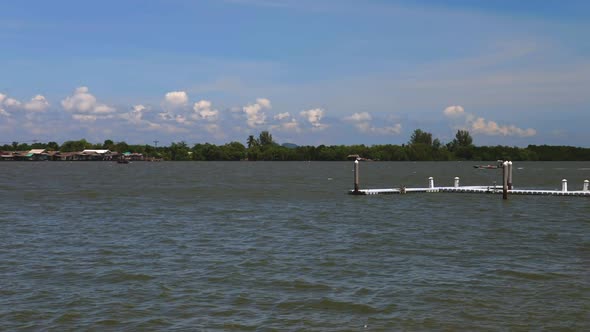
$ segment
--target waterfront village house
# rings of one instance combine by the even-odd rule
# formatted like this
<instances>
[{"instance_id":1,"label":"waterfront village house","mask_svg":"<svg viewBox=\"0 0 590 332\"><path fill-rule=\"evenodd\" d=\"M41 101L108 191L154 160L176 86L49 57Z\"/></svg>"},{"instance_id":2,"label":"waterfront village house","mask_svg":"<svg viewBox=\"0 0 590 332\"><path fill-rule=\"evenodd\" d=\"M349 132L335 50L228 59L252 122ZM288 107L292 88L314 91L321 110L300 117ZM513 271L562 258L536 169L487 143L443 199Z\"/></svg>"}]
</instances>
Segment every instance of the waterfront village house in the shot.
<instances>
[{"instance_id":1,"label":"waterfront village house","mask_svg":"<svg viewBox=\"0 0 590 332\"><path fill-rule=\"evenodd\" d=\"M48 160L49 155L45 149L34 149L27 151L19 151L11 152L5 151L0 154L0 160L5 160L28 161L37 161Z\"/></svg>"},{"instance_id":2,"label":"waterfront village house","mask_svg":"<svg viewBox=\"0 0 590 332\"><path fill-rule=\"evenodd\" d=\"M85 160L89 161L104 160L113 160L113 156L114 157L118 155L118 153L114 153L107 149L97 149L99 150L91 149L85 149L80 153L76 154L76 159L74 160Z\"/></svg>"},{"instance_id":3,"label":"waterfront village house","mask_svg":"<svg viewBox=\"0 0 590 332\"><path fill-rule=\"evenodd\" d=\"M123 154L123 158L127 160L136 161L140 161L144 160L144 158L143 154L139 153L124 152Z\"/></svg>"}]
</instances>

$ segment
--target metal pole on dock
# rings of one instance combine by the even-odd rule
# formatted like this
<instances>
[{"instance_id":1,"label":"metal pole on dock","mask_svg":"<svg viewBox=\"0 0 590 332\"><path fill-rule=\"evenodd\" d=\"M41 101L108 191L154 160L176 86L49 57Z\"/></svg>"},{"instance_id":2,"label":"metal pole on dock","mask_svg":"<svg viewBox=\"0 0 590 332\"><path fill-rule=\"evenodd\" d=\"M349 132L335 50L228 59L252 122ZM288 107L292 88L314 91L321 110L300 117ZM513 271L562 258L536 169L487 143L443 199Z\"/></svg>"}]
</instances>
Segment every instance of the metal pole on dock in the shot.
<instances>
[{"instance_id":1,"label":"metal pole on dock","mask_svg":"<svg viewBox=\"0 0 590 332\"><path fill-rule=\"evenodd\" d=\"M359 192L359 161L357 160L355 160L354 165L354 192L357 193Z\"/></svg>"},{"instance_id":2,"label":"metal pole on dock","mask_svg":"<svg viewBox=\"0 0 590 332\"><path fill-rule=\"evenodd\" d=\"M503 200L507 200L508 196L508 162L506 161L504 161L502 165L503 173Z\"/></svg>"},{"instance_id":3,"label":"metal pole on dock","mask_svg":"<svg viewBox=\"0 0 590 332\"><path fill-rule=\"evenodd\" d=\"M428 185L430 189L433 189L434 187L434 179L433 177L429 177L428 180Z\"/></svg>"},{"instance_id":4,"label":"metal pole on dock","mask_svg":"<svg viewBox=\"0 0 590 332\"><path fill-rule=\"evenodd\" d=\"M455 177L454 180L454 187L457 187L455 188L459 187L459 183L460 179L459 177Z\"/></svg>"},{"instance_id":5,"label":"metal pole on dock","mask_svg":"<svg viewBox=\"0 0 590 332\"><path fill-rule=\"evenodd\" d=\"M507 179L508 190L512 190L512 171L513 173L512 161L508 161L508 181Z\"/></svg>"},{"instance_id":6,"label":"metal pole on dock","mask_svg":"<svg viewBox=\"0 0 590 332\"><path fill-rule=\"evenodd\" d=\"M585 181L584 179L583 190L584 191L588 191L589 189L589 185L590 181L586 179Z\"/></svg>"},{"instance_id":7,"label":"metal pole on dock","mask_svg":"<svg viewBox=\"0 0 590 332\"><path fill-rule=\"evenodd\" d=\"M562 192L567 192L568 190L567 185L567 181L566 179L562 179Z\"/></svg>"}]
</instances>

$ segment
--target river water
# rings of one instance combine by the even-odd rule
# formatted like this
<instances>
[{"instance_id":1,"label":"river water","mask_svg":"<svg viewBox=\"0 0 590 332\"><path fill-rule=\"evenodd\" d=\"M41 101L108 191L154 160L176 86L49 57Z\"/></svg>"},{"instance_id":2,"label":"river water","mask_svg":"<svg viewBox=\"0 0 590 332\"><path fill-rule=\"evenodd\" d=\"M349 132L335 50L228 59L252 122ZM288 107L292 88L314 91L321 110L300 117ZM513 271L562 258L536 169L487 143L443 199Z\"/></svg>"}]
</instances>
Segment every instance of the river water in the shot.
<instances>
[{"instance_id":1,"label":"river water","mask_svg":"<svg viewBox=\"0 0 590 332\"><path fill-rule=\"evenodd\" d=\"M590 330L590 198L578 197L514 196L503 202L500 195L437 193L373 196L347 196L353 184L352 162L137 162L125 165L108 162L1 162L0 167L0 330L108 330L284 331L497 330L548 330L577 331ZM500 181L500 171L474 169L471 162L369 162L361 164L361 188L426 187L428 176L433 176L437 185L452 185L454 176L460 176L462 185L485 185ZM569 179L569 190L580 190L584 179L590 178L590 163L525 162L514 164L514 183L517 188L559 189L563 178Z\"/></svg>"}]
</instances>

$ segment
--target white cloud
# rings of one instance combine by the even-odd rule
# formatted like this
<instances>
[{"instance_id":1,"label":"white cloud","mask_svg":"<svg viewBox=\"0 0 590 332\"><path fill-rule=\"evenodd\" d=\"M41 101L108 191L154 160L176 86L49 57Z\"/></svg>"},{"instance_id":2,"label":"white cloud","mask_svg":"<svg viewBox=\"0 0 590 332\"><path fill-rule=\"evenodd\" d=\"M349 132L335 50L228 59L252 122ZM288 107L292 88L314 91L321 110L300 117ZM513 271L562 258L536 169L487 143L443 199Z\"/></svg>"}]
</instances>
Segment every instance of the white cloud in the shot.
<instances>
[{"instance_id":1,"label":"white cloud","mask_svg":"<svg viewBox=\"0 0 590 332\"><path fill-rule=\"evenodd\" d=\"M7 98L4 102L4 104L5 106L15 108L20 107L21 103L21 102L15 99L11 98Z\"/></svg>"},{"instance_id":2,"label":"white cloud","mask_svg":"<svg viewBox=\"0 0 590 332\"><path fill-rule=\"evenodd\" d=\"M192 118L196 120L202 119L213 122L217 120L219 112L215 109L212 109L212 103L206 100L202 100L193 104L193 109L195 113Z\"/></svg>"},{"instance_id":3,"label":"white cloud","mask_svg":"<svg viewBox=\"0 0 590 332\"><path fill-rule=\"evenodd\" d=\"M245 114L247 118L247 123L249 127L253 128L262 125L266 124L266 114L262 110L271 108L271 104L269 99L263 98L258 98L256 103L248 105L243 107L242 110Z\"/></svg>"},{"instance_id":4,"label":"white cloud","mask_svg":"<svg viewBox=\"0 0 590 332\"><path fill-rule=\"evenodd\" d=\"M490 135L512 136L529 137L536 135L536 130L531 128L525 129L519 128L513 125L504 125L502 126L493 121L488 121L483 118L479 117L474 121L470 124L470 129L475 133Z\"/></svg>"},{"instance_id":5,"label":"white cloud","mask_svg":"<svg viewBox=\"0 0 590 332\"><path fill-rule=\"evenodd\" d=\"M261 108L270 109L272 108L270 100L265 98L259 98L255 101L257 101L257 104L261 105L263 107Z\"/></svg>"},{"instance_id":6,"label":"white cloud","mask_svg":"<svg viewBox=\"0 0 590 332\"><path fill-rule=\"evenodd\" d=\"M288 112L283 112L285 113L280 113L274 116L273 119L278 120L279 120L279 121L287 118L290 117L290 113Z\"/></svg>"},{"instance_id":7,"label":"white cloud","mask_svg":"<svg viewBox=\"0 0 590 332\"><path fill-rule=\"evenodd\" d=\"M327 127L327 125L323 124L320 122L324 114L324 110L320 108L315 108L317 109L312 109L305 111L301 111L300 114L302 116L311 124L314 129L318 129L319 130L323 129Z\"/></svg>"},{"instance_id":8,"label":"white cloud","mask_svg":"<svg viewBox=\"0 0 590 332\"><path fill-rule=\"evenodd\" d=\"M344 118L345 121L358 122L362 122L371 121L372 119L371 115L367 112L362 112L360 113L355 113L350 116Z\"/></svg>"},{"instance_id":9,"label":"white cloud","mask_svg":"<svg viewBox=\"0 0 590 332\"><path fill-rule=\"evenodd\" d=\"M44 112L49 107L49 103L44 96L40 95L36 95L36 96L32 98L29 102L25 103L24 108L25 110L33 112Z\"/></svg>"},{"instance_id":10,"label":"white cloud","mask_svg":"<svg viewBox=\"0 0 590 332\"><path fill-rule=\"evenodd\" d=\"M106 113L110 113L115 112L115 109L112 107L102 104L97 104L94 109L94 113L100 113L98 114Z\"/></svg>"},{"instance_id":11,"label":"white cloud","mask_svg":"<svg viewBox=\"0 0 590 332\"><path fill-rule=\"evenodd\" d=\"M171 120L172 120L176 117L173 114L167 111L163 111L165 112L158 113L158 117L162 120L166 121Z\"/></svg>"},{"instance_id":12,"label":"white cloud","mask_svg":"<svg viewBox=\"0 0 590 332\"><path fill-rule=\"evenodd\" d=\"M147 107L143 105L139 104L133 106L131 111L126 113L121 114L120 117L127 120L132 123L137 124L141 123L143 119L143 111L147 111Z\"/></svg>"},{"instance_id":13,"label":"white cloud","mask_svg":"<svg viewBox=\"0 0 590 332\"><path fill-rule=\"evenodd\" d=\"M299 123L295 118L291 118L291 120L289 121L283 122L277 125L274 125L269 128L272 130L282 131L285 132L292 132L299 133L302 131L300 127Z\"/></svg>"},{"instance_id":14,"label":"white cloud","mask_svg":"<svg viewBox=\"0 0 590 332\"><path fill-rule=\"evenodd\" d=\"M355 113L349 116L343 118L344 121L352 122L358 130L359 132L368 134L379 135L397 135L401 133L402 128L401 124L397 123L392 126L378 127L372 126L370 122L372 121L373 117L367 112L362 112L358 113Z\"/></svg>"},{"instance_id":15,"label":"white cloud","mask_svg":"<svg viewBox=\"0 0 590 332\"><path fill-rule=\"evenodd\" d=\"M462 106L457 106L459 105L455 106L448 106L443 112L445 116L450 117L454 117L461 116L465 114L464 109Z\"/></svg>"},{"instance_id":16,"label":"white cloud","mask_svg":"<svg viewBox=\"0 0 590 332\"><path fill-rule=\"evenodd\" d=\"M97 102L96 97L90 93L86 86L76 88L73 95L66 98L60 102L65 110L74 113L81 114L107 114L115 112L115 108ZM74 119L82 121L89 121L92 117L73 116ZM105 118L104 116L96 118Z\"/></svg>"},{"instance_id":17,"label":"white cloud","mask_svg":"<svg viewBox=\"0 0 590 332\"><path fill-rule=\"evenodd\" d=\"M464 108L460 106L449 106L442 112L448 117L462 119L463 123L459 127L466 129L475 134L481 134L493 136L510 136L529 137L534 136L537 134L536 130L531 128L525 129L520 128L514 125L499 125L496 121L487 120L482 117L477 117L473 114L464 111Z\"/></svg>"},{"instance_id":18,"label":"white cloud","mask_svg":"<svg viewBox=\"0 0 590 332\"><path fill-rule=\"evenodd\" d=\"M12 115L6 111L6 110L2 108L3 102L6 98L6 95L1 93L0 94L0 115L7 117L9 117Z\"/></svg>"},{"instance_id":19,"label":"white cloud","mask_svg":"<svg viewBox=\"0 0 590 332\"><path fill-rule=\"evenodd\" d=\"M191 125L192 123L183 115L176 115L174 118L175 121L180 124L187 125Z\"/></svg>"},{"instance_id":20,"label":"white cloud","mask_svg":"<svg viewBox=\"0 0 590 332\"><path fill-rule=\"evenodd\" d=\"M178 107L186 105L188 101L188 96L186 92L184 91L172 91L165 94L165 103L169 106L174 107Z\"/></svg>"}]
</instances>

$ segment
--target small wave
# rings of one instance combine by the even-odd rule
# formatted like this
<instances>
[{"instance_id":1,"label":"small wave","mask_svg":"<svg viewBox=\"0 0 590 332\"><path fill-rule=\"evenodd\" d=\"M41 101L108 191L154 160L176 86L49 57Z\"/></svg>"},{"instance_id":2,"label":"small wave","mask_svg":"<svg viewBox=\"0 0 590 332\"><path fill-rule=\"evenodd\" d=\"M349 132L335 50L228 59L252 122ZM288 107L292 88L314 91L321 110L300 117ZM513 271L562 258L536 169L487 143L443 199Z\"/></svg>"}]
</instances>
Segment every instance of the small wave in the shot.
<instances>
[{"instance_id":1,"label":"small wave","mask_svg":"<svg viewBox=\"0 0 590 332\"><path fill-rule=\"evenodd\" d=\"M325 290L327 291L333 289L330 286L322 283L318 283L305 280L301 279L296 279L292 281L279 280L272 283L276 286L281 286L287 288L299 290L303 291L308 290L313 290L318 291Z\"/></svg>"},{"instance_id":2,"label":"small wave","mask_svg":"<svg viewBox=\"0 0 590 332\"><path fill-rule=\"evenodd\" d=\"M120 324L122 323L118 320L114 319L105 319L103 320L97 321L96 324L104 326L115 326Z\"/></svg>"},{"instance_id":3,"label":"small wave","mask_svg":"<svg viewBox=\"0 0 590 332\"><path fill-rule=\"evenodd\" d=\"M82 317L82 315L80 312L74 311L68 311L57 318L55 319L55 323L61 323L59 324L72 322Z\"/></svg>"},{"instance_id":4,"label":"small wave","mask_svg":"<svg viewBox=\"0 0 590 332\"><path fill-rule=\"evenodd\" d=\"M528 272L512 270L495 270L496 274L511 277L522 279L533 280L549 280L554 279L560 275L553 273L542 273Z\"/></svg>"},{"instance_id":5,"label":"small wave","mask_svg":"<svg viewBox=\"0 0 590 332\"><path fill-rule=\"evenodd\" d=\"M348 312L356 314L368 314L379 313L378 309L370 305L361 303L357 303L346 301L341 301L328 298L323 298L319 300L309 301L284 301L278 304L279 309L295 309L300 310L304 309L313 310L318 310L338 312Z\"/></svg>"},{"instance_id":6,"label":"small wave","mask_svg":"<svg viewBox=\"0 0 590 332\"><path fill-rule=\"evenodd\" d=\"M154 277L145 274L137 273L129 273L124 271L116 270L118 271L113 271L101 276L110 282L115 283L133 281L145 281L152 280Z\"/></svg>"}]
</instances>

